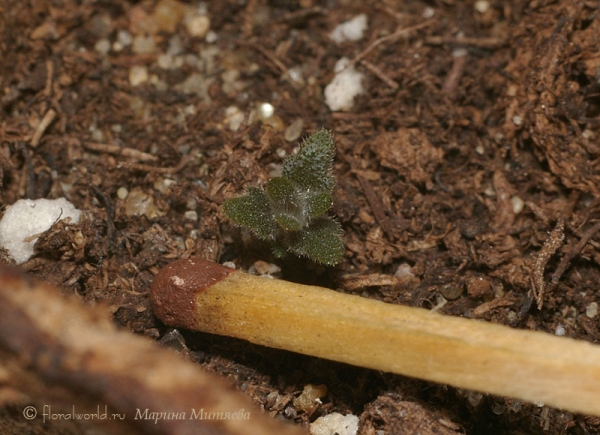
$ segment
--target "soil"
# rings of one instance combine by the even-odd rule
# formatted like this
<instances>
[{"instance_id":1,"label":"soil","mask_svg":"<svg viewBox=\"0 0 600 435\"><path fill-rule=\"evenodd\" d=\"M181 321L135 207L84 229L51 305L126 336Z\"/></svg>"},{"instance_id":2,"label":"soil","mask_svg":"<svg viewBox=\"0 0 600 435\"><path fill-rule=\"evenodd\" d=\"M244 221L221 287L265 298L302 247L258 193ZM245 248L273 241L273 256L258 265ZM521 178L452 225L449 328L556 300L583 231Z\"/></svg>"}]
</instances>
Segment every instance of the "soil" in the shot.
<instances>
[{"instance_id":1,"label":"soil","mask_svg":"<svg viewBox=\"0 0 600 435\"><path fill-rule=\"evenodd\" d=\"M187 331L172 332L154 316L147 296L156 271L177 258L199 256L254 272L276 263L283 279L320 285L392 303L437 309L441 312L600 343L598 315L600 185L598 128L600 121L600 8L593 1L379 1L368 7L359 1L220 1L196 3L110 0L0 0L0 121L1 205L5 208L21 198L66 198L84 213L80 224L58 222L36 242L36 256L20 266L31 275L77 295L87 304L108 304L118 325L162 342L177 339L188 358L230 380L271 416L304 425L332 411L360 416L360 433L585 434L600 433L600 419L312 358L252 345L238 340ZM333 211L343 226L346 251L343 262L332 269L297 258L274 259L269 248L229 222L220 211L223 200L242 194L245 187L263 185L304 137L322 126L333 131L338 146L333 170L337 181ZM333 80L335 63L345 56L363 76L364 91L349 110L332 112L325 103L324 88ZM369 23L362 40L335 43L329 35L336 25L365 13ZM292 402L308 384L326 384L327 392L316 409L298 410Z\"/></svg>"}]
</instances>

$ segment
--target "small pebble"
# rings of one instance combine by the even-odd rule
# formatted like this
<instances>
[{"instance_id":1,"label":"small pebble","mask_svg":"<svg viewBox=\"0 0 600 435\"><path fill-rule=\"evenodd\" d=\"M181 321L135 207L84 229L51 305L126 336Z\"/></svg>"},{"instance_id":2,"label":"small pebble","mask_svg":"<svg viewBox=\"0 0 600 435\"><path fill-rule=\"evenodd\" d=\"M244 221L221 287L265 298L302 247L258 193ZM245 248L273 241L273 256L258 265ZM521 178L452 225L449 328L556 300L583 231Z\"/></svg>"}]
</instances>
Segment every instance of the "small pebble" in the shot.
<instances>
[{"instance_id":1,"label":"small pebble","mask_svg":"<svg viewBox=\"0 0 600 435\"><path fill-rule=\"evenodd\" d=\"M298 66L289 69L287 73L290 79L296 84L300 85L304 85L304 80L302 70L302 68Z\"/></svg>"},{"instance_id":2,"label":"small pebble","mask_svg":"<svg viewBox=\"0 0 600 435\"><path fill-rule=\"evenodd\" d=\"M194 221L198 221L198 214L196 211L192 210L189 210L185 212L184 217L188 220Z\"/></svg>"},{"instance_id":3,"label":"small pebble","mask_svg":"<svg viewBox=\"0 0 600 435\"><path fill-rule=\"evenodd\" d=\"M490 2L486 0L479 0L475 2L474 7L476 11L482 14L486 13L490 8Z\"/></svg>"},{"instance_id":4,"label":"small pebble","mask_svg":"<svg viewBox=\"0 0 600 435\"><path fill-rule=\"evenodd\" d=\"M134 87L142 84L147 82L149 78L147 67L142 65L135 65L130 68L129 75L129 80L130 84Z\"/></svg>"},{"instance_id":5,"label":"small pebble","mask_svg":"<svg viewBox=\"0 0 600 435\"><path fill-rule=\"evenodd\" d=\"M586 139L590 140L594 139L595 133L594 135L594 131L589 129L585 129L582 133L582 137Z\"/></svg>"},{"instance_id":6,"label":"small pebble","mask_svg":"<svg viewBox=\"0 0 600 435\"><path fill-rule=\"evenodd\" d=\"M303 391L300 396L293 400L293 404L296 409L304 411L305 413L309 415L313 413L321 402L320 403L320 398L324 397L327 393L327 387L324 385L316 385L308 384L304 386Z\"/></svg>"},{"instance_id":7,"label":"small pebble","mask_svg":"<svg viewBox=\"0 0 600 435\"><path fill-rule=\"evenodd\" d=\"M189 115L194 115L197 113L196 106L192 104L189 104L183 108L183 113L186 115L191 116Z\"/></svg>"},{"instance_id":8,"label":"small pebble","mask_svg":"<svg viewBox=\"0 0 600 435\"><path fill-rule=\"evenodd\" d=\"M111 48L111 44L109 40L105 38L103 38L96 42L94 48L99 54L105 55L109 52Z\"/></svg>"},{"instance_id":9,"label":"small pebble","mask_svg":"<svg viewBox=\"0 0 600 435\"><path fill-rule=\"evenodd\" d=\"M204 99L208 98L207 90L210 85L214 80L214 78L208 78L201 74L197 73L191 73L187 79L175 86L175 89L182 92L186 94L195 94Z\"/></svg>"},{"instance_id":10,"label":"small pebble","mask_svg":"<svg viewBox=\"0 0 600 435\"><path fill-rule=\"evenodd\" d=\"M586 316L589 318L593 318L597 316L598 312L598 304L595 302L591 302L586 308Z\"/></svg>"},{"instance_id":11,"label":"small pebble","mask_svg":"<svg viewBox=\"0 0 600 435\"><path fill-rule=\"evenodd\" d=\"M207 43L212 44L216 42L218 38L218 37L217 33L211 30L209 31L208 31L206 35L205 40Z\"/></svg>"},{"instance_id":12,"label":"small pebble","mask_svg":"<svg viewBox=\"0 0 600 435\"><path fill-rule=\"evenodd\" d=\"M226 94L233 97L239 95L243 91L247 84L242 80L240 80L241 74L237 69L228 69L221 74L222 84L222 91Z\"/></svg>"},{"instance_id":13,"label":"small pebble","mask_svg":"<svg viewBox=\"0 0 600 435\"><path fill-rule=\"evenodd\" d=\"M144 192L138 187L137 187L130 191L125 200L125 214L128 216L137 216L144 215L149 218L153 218L164 215L165 213L159 210L154 203L154 198L150 195Z\"/></svg>"},{"instance_id":14,"label":"small pebble","mask_svg":"<svg viewBox=\"0 0 600 435\"><path fill-rule=\"evenodd\" d=\"M279 131L283 129L283 120L279 116L275 114L275 108L272 104L268 103L259 103L256 105L256 109L252 110L249 116L248 121L250 124L255 122L260 121L263 125L272 127L274 130Z\"/></svg>"},{"instance_id":15,"label":"small pebble","mask_svg":"<svg viewBox=\"0 0 600 435\"><path fill-rule=\"evenodd\" d=\"M458 299L461 295L463 291L462 285L454 283L448 283L450 284L445 284L441 286L440 291L444 298L448 300L453 300Z\"/></svg>"},{"instance_id":16,"label":"small pebble","mask_svg":"<svg viewBox=\"0 0 600 435\"><path fill-rule=\"evenodd\" d=\"M467 56L468 52L466 49L461 47L462 48L457 48L453 50L452 55L455 58L461 58Z\"/></svg>"},{"instance_id":17,"label":"small pebble","mask_svg":"<svg viewBox=\"0 0 600 435\"><path fill-rule=\"evenodd\" d=\"M505 405L501 403L497 402L495 402L492 407L492 412L497 415L502 415L505 411Z\"/></svg>"},{"instance_id":18,"label":"small pebble","mask_svg":"<svg viewBox=\"0 0 600 435\"><path fill-rule=\"evenodd\" d=\"M423 18L428 19L432 18L435 14L435 9L431 7L426 7L423 12Z\"/></svg>"},{"instance_id":19,"label":"small pebble","mask_svg":"<svg viewBox=\"0 0 600 435\"><path fill-rule=\"evenodd\" d=\"M514 400L509 403L509 407L512 412L520 412L522 408L522 402L517 400Z\"/></svg>"},{"instance_id":20,"label":"small pebble","mask_svg":"<svg viewBox=\"0 0 600 435\"><path fill-rule=\"evenodd\" d=\"M92 141L100 143L104 142L105 136L104 138L104 133L99 129L93 129L91 132L91 137Z\"/></svg>"},{"instance_id":21,"label":"small pebble","mask_svg":"<svg viewBox=\"0 0 600 435\"><path fill-rule=\"evenodd\" d=\"M155 44L154 37L150 36L139 35L134 38L132 47L132 51L136 54L149 54L154 52L156 47L155 48Z\"/></svg>"},{"instance_id":22,"label":"small pebble","mask_svg":"<svg viewBox=\"0 0 600 435\"><path fill-rule=\"evenodd\" d=\"M300 117L293 122L293 123L289 125L285 131L284 135L284 139L289 142L295 142L301 136L303 129L303 121Z\"/></svg>"},{"instance_id":23,"label":"small pebble","mask_svg":"<svg viewBox=\"0 0 600 435\"><path fill-rule=\"evenodd\" d=\"M161 54L157 59L157 65L162 69L168 70L174 67L173 56L165 53L166 54Z\"/></svg>"},{"instance_id":24,"label":"small pebble","mask_svg":"<svg viewBox=\"0 0 600 435\"><path fill-rule=\"evenodd\" d=\"M186 207L188 210L192 210L196 208L197 206L197 200L192 198L186 201Z\"/></svg>"},{"instance_id":25,"label":"small pebble","mask_svg":"<svg viewBox=\"0 0 600 435\"><path fill-rule=\"evenodd\" d=\"M123 200L127 197L129 192L127 188L123 187L120 187L117 191L117 197L122 200Z\"/></svg>"},{"instance_id":26,"label":"small pebble","mask_svg":"<svg viewBox=\"0 0 600 435\"><path fill-rule=\"evenodd\" d=\"M518 214L523 210L524 206L524 201L518 196L513 196L512 198L511 196L511 201L513 209L513 214Z\"/></svg>"},{"instance_id":27,"label":"small pebble","mask_svg":"<svg viewBox=\"0 0 600 435\"><path fill-rule=\"evenodd\" d=\"M395 273L394 272L394 277L399 278L406 277L404 276L414 277L411 266L407 263L403 263L398 266L398 267Z\"/></svg>"},{"instance_id":28,"label":"small pebble","mask_svg":"<svg viewBox=\"0 0 600 435\"><path fill-rule=\"evenodd\" d=\"M115 42L119 42L123 47L126 47L132 44L133 40L133 36L128 31L124 30L120 30L117 34L117 41Z\"/></svg>"},{"instance_id":29,"label":"small pebble","mask_svg":"<svg viewBox=\"0 0 600 435\"><path fill-rule=\"evenodd\" d=\"M269 118L273 116L275 111L275 108L269 103L260 103L258 106L258 111L259 119L264 120Z\"/></svg>"},{"instance_id":30,"label":"small pebble","mask_svg":"<svg viewBox=\"0 0 600 435\"><path fill-rule=\"evenodd\" d=\"M183 4L175 0L160 0L156 6L154 12L154 18L159 30L163 30L167 32L172 33L176 30L177 26L184 16L185 9Z\"/></svg>"},{"instance_id":31,"label":"small pebble","mask_svg":"<svg viewBox=\"0 0 600 435\"><path fill-rule=\"evenodd\" d=\"M230 130L235 132L239 129L241 125L245 118L244 113L240 111L238 107L234 106L230 106L226 108L225 113L226 116L224 122L228 125Z\"/></svg>"},{"instance_id":32,"label":"small pebble","mask_svg":"<svg viewBox=\"0 0 600 435\"><path fill-rule=\"evenodd\" d=\"M184 52L185 48L181 39L179 35L175 33L169 40L169 45L167 51L168 54L175 56L180 54Z\"/></svg>"},{"instance_id":33,"label":"small pebble","mask_svg":"<svg viewBox=\"0 0 600 435\"><path fill-rule=\"evenodd\" d=\"M208 16L202 15L193 15L185 19L185 25L188 32L192 37L202 38L206 35L210 28L210 20Z\"/></svg>"},{"instance_id":34,"label":"small pebble","mask_svg":"<svg viewBox=\"0 0 600 435\"><path fill-rule=\"evenodd\" d=\"M268 271L267 273L272 276L280 274L281 270L281 268L275 264L274 263L270 263L269 266Z\"/></svg>"},{"instance_id":35,"label":"small pebble","mask_svg":"<svg viewBox=\"0 0 600 435\"><path fill-rule=\"evenodd\" d=\"M483 394L478 392L470 391L467 397L470 404L475 407L478 406L481 401L483 397Z\"/></svg>"},{"instance_id":36,"label":"small pebble","mask_svg":"<svg viewBox=\"0 0 600 435\"><path fill-rule=\"evenodd\" d=\"M110 16L103 14L93 15L93 18L86 23L85 26L87 32L99 39L105 38L109 35L111 31L112 21Z\"/></svg>"},{"instance_id":37,"label":"small pebble","mask_svg":"<svg viewBox=\"0 0 600 435\"><path fill-rule=\"evenodd\" d=\"M261 260L259 260L254 263L254 267L257 273L260 275L268 274L269 270L269 263L266 262Z\"/></svg>"}]
</instances>

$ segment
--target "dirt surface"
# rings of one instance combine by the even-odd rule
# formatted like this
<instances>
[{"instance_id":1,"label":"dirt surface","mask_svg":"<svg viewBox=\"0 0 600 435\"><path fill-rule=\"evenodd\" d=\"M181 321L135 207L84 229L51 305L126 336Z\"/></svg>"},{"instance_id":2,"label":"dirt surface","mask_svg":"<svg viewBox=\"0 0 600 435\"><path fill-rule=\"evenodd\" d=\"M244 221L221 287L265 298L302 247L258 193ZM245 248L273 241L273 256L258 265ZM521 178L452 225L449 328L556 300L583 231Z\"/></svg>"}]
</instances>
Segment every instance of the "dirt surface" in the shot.
<instances>
[{"instance_id":1,"label":"dirt surface","mask_svg":"<svg viewBox=\"0 0 600 435\"><path fill-rule=\"evenodd\" d=\"M596 343L600 341L597 307L600 272L599 227L600 11L596 2L381 1L367 7L360 2L268 1L161 2L0 0L0 119L1 207L7 207L22 198L66 198L84 213L79 224L57 222L36 244L37 255L22 265L29 274L80 296L85 303L110 305L116 323L135 333L176 344L190 359L233 382L271 416L304 425L332 411L360 416L360 433L599 434L600 419L273 350L231 339L186 331L173 334L153 316L147 293L158 269L180 257L199 256L257 273L275 262L283 279L317 284L388 302L436 309L445 314L477 318L518 328L539 330ZM346 251L343 264L329 269L299 258L273 259L269 248L228 222L219 209L223 201L265 181L280 169L283 156L291 154L300 139L322 126L332 130L338 147L333 171L337 181L334 210L343 226ZM332 112L325 103L324 88L333 80L335 63L345 56L363 76L364 91L349 110ZM365 13L369 24L361 40L335 43L329 35L338 24ZM327 392L316 409L302 410L293 404L307 383L327 385ZM8 406L0 418L19 420L20 415Z\"/></svg>"}]
</instances>

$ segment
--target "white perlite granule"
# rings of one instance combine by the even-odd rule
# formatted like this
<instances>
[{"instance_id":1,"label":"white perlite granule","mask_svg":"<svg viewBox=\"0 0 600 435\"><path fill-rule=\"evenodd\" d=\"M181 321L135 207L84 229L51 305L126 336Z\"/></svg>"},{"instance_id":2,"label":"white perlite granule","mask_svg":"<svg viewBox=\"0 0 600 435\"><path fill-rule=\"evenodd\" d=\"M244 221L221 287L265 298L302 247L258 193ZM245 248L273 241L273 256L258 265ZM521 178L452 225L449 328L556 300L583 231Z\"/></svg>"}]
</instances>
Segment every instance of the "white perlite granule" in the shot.
<instances>
[{"instance_id":1,"label":"white perlite granule","mask_svg":"<svg viewBox=\"0 0 600 435\"><path fill-rule=\"evenodd\" d=\"M28 260L34 253L33 247L39 237L32 237L47 231L56 221L71 218L72 223L79 223L81 212L63 197L55 200L41 199L34 200L23 199L8 207L0 223L0 246L6 249L9 255L19 264Z\"/></svg>"},{"instance_id":2,"label":"white perlite granule","mask_svg":"<svg viewBox=\"0 0 600 435\"><path fill-rule=\"evenodd\" d=\"M354 66L346 67L349 63L348 58L341 58L336 64L335 68L336 74L331 83L327 85L324 91L325 101L331 111L341 111L350 110L354 104L354 98L358 95L364 92L362 81L364 77L363 74L355 70Z\"/></svg>"}]
</instances>

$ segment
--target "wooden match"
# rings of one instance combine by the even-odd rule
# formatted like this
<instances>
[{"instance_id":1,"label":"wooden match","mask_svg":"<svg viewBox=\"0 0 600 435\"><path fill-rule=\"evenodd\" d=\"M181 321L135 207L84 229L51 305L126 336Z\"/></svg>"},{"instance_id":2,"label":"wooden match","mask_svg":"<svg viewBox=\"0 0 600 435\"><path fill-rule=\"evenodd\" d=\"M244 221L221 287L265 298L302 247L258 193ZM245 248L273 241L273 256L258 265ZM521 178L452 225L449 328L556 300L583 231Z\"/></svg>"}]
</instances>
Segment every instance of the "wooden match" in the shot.
<instances>
[{"instance_id":1,"label":"wooden match","mask_svg":"<svg viewBox=\"0 0 600 435\"><path fill-rule=\"evenodd\" d=\"M155 314L167 325L240 338L259 344L378 370L386 371L463 388L547 405L579 413L600 416L600 347L586 342L535 331L518 330L486 322L442 315L424 309L388 304L319 287L254 276L202 259L181 259L165 267L154 279L151 296Z\"/></svg>"}]
</instances>

